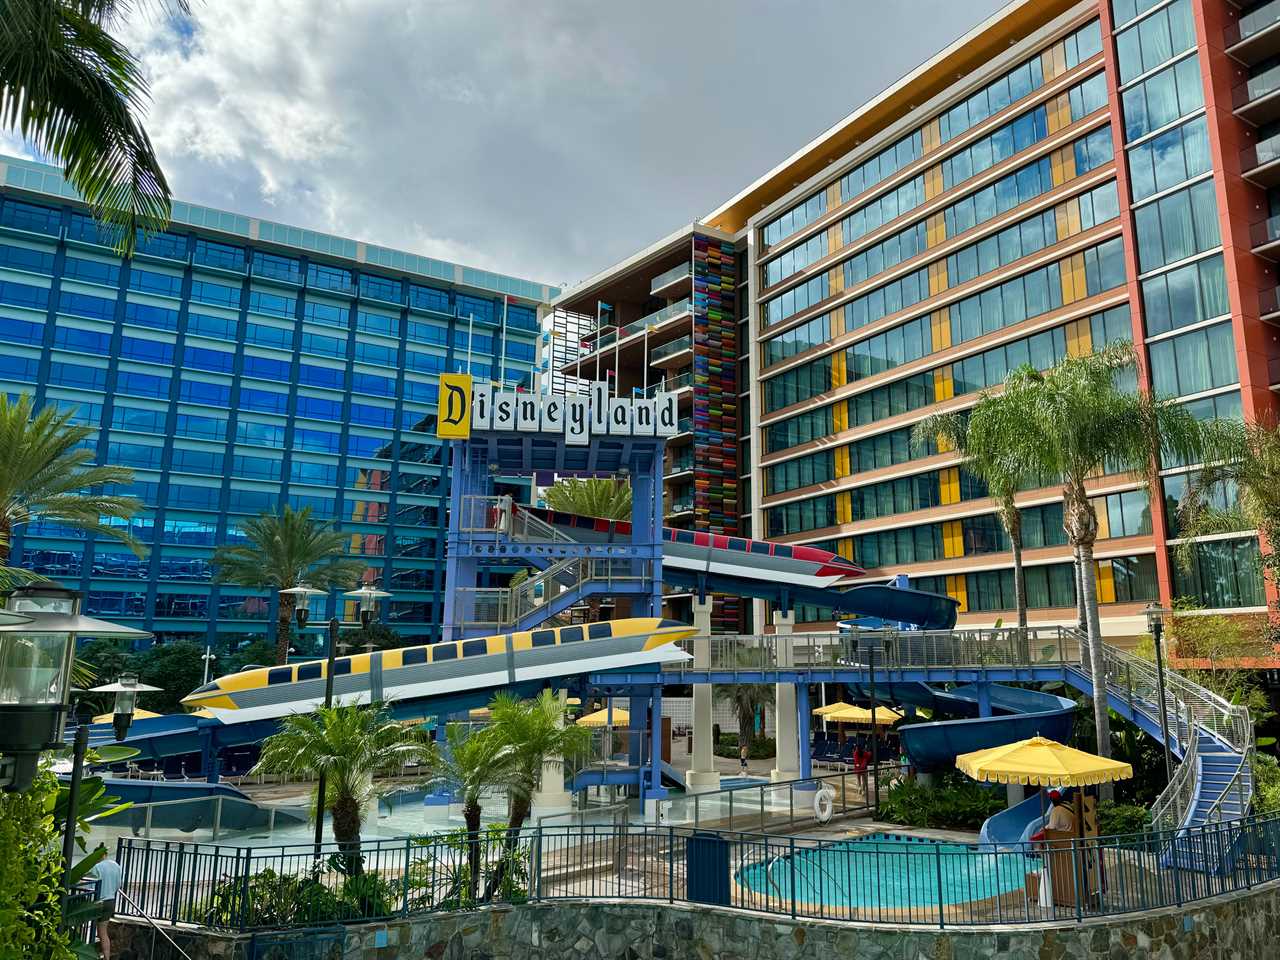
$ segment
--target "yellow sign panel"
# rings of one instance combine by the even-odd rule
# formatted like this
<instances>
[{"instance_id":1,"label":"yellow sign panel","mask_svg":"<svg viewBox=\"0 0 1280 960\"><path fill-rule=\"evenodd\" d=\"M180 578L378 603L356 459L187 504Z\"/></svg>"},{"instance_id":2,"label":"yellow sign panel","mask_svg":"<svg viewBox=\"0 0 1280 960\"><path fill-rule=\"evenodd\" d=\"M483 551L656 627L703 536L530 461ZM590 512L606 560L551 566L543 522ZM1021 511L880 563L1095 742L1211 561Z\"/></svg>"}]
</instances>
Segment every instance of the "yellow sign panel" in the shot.
<instances>
[{"instance_id":1,"label":"yellow sign panel","mask_svg":"<svg viewBox=\"0 0 1280 960\"><path fill-rule=\"evenodd\" d=\"M471 412L472 376L468 374L441 374L439 383L440 389L437 426L437 437L441 439L469 439L471 431Z\"/></svg>"}]
</instances>

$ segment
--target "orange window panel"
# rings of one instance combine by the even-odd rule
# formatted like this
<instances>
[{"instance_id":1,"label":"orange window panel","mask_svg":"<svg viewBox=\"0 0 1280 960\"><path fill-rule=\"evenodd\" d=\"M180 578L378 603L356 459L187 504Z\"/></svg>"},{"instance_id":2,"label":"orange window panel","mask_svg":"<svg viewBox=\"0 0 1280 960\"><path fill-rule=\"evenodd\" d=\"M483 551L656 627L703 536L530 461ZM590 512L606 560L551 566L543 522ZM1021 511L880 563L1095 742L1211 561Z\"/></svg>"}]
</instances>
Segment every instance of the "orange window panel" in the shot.
<instances>
[{"instance_id":1,"label":"orange window panel","mask_svg":"<svg viewBox=\"0 0 1280 960\"><path fill-rule=\"evenodd\" d=\"M1084 259L1083 253L1079 253L1063 259L1060 263L1060 274L1062 299L1064 304L1069 304L1083 298L1086 294Z\"/></svg>"},{"instance_id":2,"label":"orange window panel","mask_svg":"<svg viewBox=\"0 0 1280 960\"><path fill-rule=\"evenodd\" d=\"M836 515L838 523L848 523L852 521L851 500L851 493L848 491L842 491L837 493L836 498Z\"/></svg>"},{"instance_id":3,"label":"orange window panel","mask_svg":"<svg viewBox=\"0 0 1280 960\"><path fill-rule=\"evenodd\" d=\"M1051 100L1046 104L1047 124L1048 132L1052 134L1071 124L1071 113L1068 93L1064 92Z\"/></svg>"},{"instance_id":4,"label":"orange window panel","mask_svg":"<svg viewBox=\"0 0 1280 960\"><path fill-rule=\"evenodd\" d=\"M1107 501L1106 497L1095 498L1091 501L1097 518L1097 537L1100 539L1106 539L1111 537L1109 518L1107 507Z\"/></svg>"},{"instance_id":5,"label":"orange window panel","mask_svg":"<svg viewBox=\"0 0 1280 960\"><path fill-rule=\"evenodd\" d=\"M852 562L854 558L853 542L852 538L840 538L837 543L837 551L838 555Z\"/></svg>"},{"instance_id":6,"label":"orange window panel","mask_svg":"<svg viewBox=\"0 0 1280 960\"><path fill-rule=\"evenodd\" d=\"M939 471L939 500L942 505L951 505L959 502L959 489L958 468L952 467Z\"/></svg>"},{"instance_id":7,"label":"orange window panel","mask_svg":"<svg viewBox=\"0 0 1280 960\"><path fill-rule=\"evenodd\" d=\"M1044 82L1047 83L1066 72L1066 62L1064 41L1059 41L1041 52L1042 71Z\"/></svg>"},{"instance_id":8,"label":"orange window panel","mask_svg":"<svg viewBox=\"0 0 1280 960\"><path fill-rule=\"evenodd\" d=\"M1085 319L1073 321L1065 326L1065 331L1067 355L1073 357L1085 356L1093 352L1093 348L1091 336L1091 326L1089 320Z\"/></svg>"},{"instance_id":9,"label":"orange window panel","mask_svg":"<svg viewBox=\"0 0 1280 960\"><path fill-rule=\"evenodd\" d=\"M959 603L959 612L967 612L967 581L965 575L947 575L946 580L946 590L948 595Z\"/></svg>"},{"instance_id":10,"label":"orange window panel","mask_svg":"<svg viewBox=\"0 0 1280 960\"><path fill-rule=\"evenodd\" d=\"M1116 603L1116 593L1112 563L1108 560L1094 562L1097 574L1097 598L1099 603Z\"/></svg>"},{"instance_id":11,"label":"orange window panel","mask_svg":"<svg viewBox=\"0 0 1280 960\"><path fill-rule=\"evenodd\" d=\"M840 479L850 476L850 455L848 446L840 446L835 450L834 464L835 478Z\"/></svg>"},{"instance_id":12,"label":"orange window panel","mask_svg":"<svg viewBox=\"0 0 1280 960\"><path fill-rule=\"evenodd\" d=\"M944 184L941 165L936 165L927 169L924 174L924 178L925 196L926 200L930 200L942 193L944 188Z\"/></svg>"},{"instance_id":13,"label":"orange window panel","mask_svg":"<svg viewBox=\"0 0 1280 960\"><path fill-rule=\"evenodd\" d=\"M954 394L954 382L951 364L933 370L933 383L935 402L940 402L952 398Z\"/></svg>"}]
</instances>

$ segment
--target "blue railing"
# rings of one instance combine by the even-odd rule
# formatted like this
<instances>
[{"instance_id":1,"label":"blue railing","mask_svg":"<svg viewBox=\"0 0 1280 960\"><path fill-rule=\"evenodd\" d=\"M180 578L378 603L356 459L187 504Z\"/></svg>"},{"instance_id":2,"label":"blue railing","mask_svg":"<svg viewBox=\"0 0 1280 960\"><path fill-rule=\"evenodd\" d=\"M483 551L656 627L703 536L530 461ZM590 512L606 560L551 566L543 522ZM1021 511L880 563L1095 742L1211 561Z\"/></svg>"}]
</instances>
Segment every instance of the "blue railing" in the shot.
<instances>
[{"instance_id":1,"label":"blue railing","mask_svg":"<svg viewBox=\"0 0 1280 960\"><path fill-rule=\"evenodd\" d=\"M540 827L514 836L497 827L474 836L463 833L365 842L358 850L333 844L243 848L122 838L117 854L125 875L119 913L232 930L280 929L326 922L358 922L537 900L598 898L719 905L779 916L940 927L993 923L1033 924L1137 913L1182 906L1280 879L1280 814L1186 829L1090 839L1065 839L995 848L882 835L840 841L659 826Z\"/></svg>"}]
</instances>

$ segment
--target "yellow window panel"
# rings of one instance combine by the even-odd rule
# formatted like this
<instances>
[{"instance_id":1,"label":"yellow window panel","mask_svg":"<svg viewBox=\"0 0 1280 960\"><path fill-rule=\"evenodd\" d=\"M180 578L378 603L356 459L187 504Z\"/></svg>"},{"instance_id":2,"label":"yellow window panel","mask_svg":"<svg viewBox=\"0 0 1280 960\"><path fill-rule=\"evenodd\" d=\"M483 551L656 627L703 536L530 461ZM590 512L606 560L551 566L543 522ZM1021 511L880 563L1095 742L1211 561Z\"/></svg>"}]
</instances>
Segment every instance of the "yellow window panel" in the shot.
<instances>
[{"instance_id":1,"label":"yellow window panel","mask_svg":"<svg viewBox=\"0 0 1280 960\"><path fill-rule=\"evenodd\" d=\"M837 543L837 551L838 555L852 562L854 558L853 542L852 538L840 538Z\"/></svg>"},{"instance_id":2,"label":"yellow window panel","mask_svg":"<svg viewBox=\"0 0 1280 960\"><path fill-rule=\"evenodd\" d=\"M967 583L965 575L947 575L946 580L946 590L948 595L959 603L959 612L967 612Z\"/></svg>"},{"instance_id":3,"label":"yellow window panel","mask_svg":"<svg viewBox=\"0 0 1280 960\"><path fill-rule=\"evenodd\" d=\"M1051 176L1051 181L1053 186L1059 186L1064 182L1064 178L1062 165L1061 150L1055 150L1050 154Z\"/></svg>"},{"instance_id":4,"label":"yellow window panel","mask_svg":"<svg viewBox=\"0 0 1280 960\"><path fill-rule=\"evenodd\" d=\"M924 175L925 199L930 200L943 192L944 186L941 165L936 165L927 169Z\"/></svg>"},{"instance_id":5,"label":"yellow window panel","mask_svg":"<svg viewBox=\"0 0 1280 960\"><path fill-rule=\"evenodd\" d=\"M945 307L932 313L930 318L931 340L931 345L933 352L951 347L951 332L949 318L949 308Z\"/></svg>"},{"instance_id":6,"label":"yellow window panel","mask_svg":"<svg viewBox=\"0 0 1280 960\"><path fill-rule=\"evenodd\" d=\"M848 491L839 491L836 496L836 514L838 523L846 523L851 522L852 518L851 503L851 493Z\"/></svg>"},{"instance_id":7,"label":"yellow window panel","mask_svg":"<svg viewBox=\"0 0 1280 960\"><path fill-rule=\"evenodd\" d=\"M842 401L833 405L832 412L833 430L837 433L848 429L848 404Z\"/></svg>"},{"instance_id":8,"label":"yellow window panel","mask_svg":"<svg viewBox=\"0 0 1280 960\"><path fill-rule=\"evenodd\" d=\"M1061 155L1060 165L1064 182L1076 178L1077 172L1074 147L1067 145L1054 152Z\"/></svg>"},{"instance_id":9,"label":"yellow window panel","mask_svg":"<svg viewBox=\"0 0 1280 960\"><path fill-rule=\"evenodd\" d=\"M838 179L826 188L827 211L834 209L840 205L842 201L841 192L841 181Z\"/></svg>"},{"instance_id":10,"label":"yellow window panel","mask_svg":"<svg viewBox=\"0 0 1280 960\"><path fill-rule=\"evenodd\" d=\"M954 394L954 382L952 374L952 368L949 364L933 370L933 382L935 402L940 402L951 398Z\"/></svg>"},{"instance_id":11,"label":"yellow window panel","mask_svg":"<svg viewBox=\"0 0 1280 960\"><path fill-rule=\"evenodd\" d=\"M827 253L831 253L839 251L843 246L843 231L838 223L830 226L827 230Z\"/></svg>"},{"instance_id":12,"label":"yellow window panel","mask_svg":"<svg viewBox=\"0 0 1280 960\"><path fill-rule=\"evenodd\" d=\"M1044 82L1047 83L1066 72L1066 62L1064 42L1059 41L1042 52L1041 57Z\"/></svg>"},{"instance_id":13,"label":"yellow window panel","mask_svg":"<svg viewBox=\"0 0 1280 960\"><path fill-rule=\"evenodd\" d=\"M1075 254L1060 261L1060 275L1062 299L1064 304L1071 304L1085 295L1085 275L1083 254Z\"/></svg>"},{"instance_id":14,"label":"yellow window panel","mask_svg":"<svg viewBox=\"0 0 1280 960\"><path fill-rule=\"evenodd\" d=\"M939 499L941 504L946 505L954 504L959 502L959 491L958 468L952 467L939 471Z\"/></svg>"},{"instance_id":15,"label":"yellow window panel","mask_svg":"<svg viewBox=\"0 0 1280 960\"><path fill-rule=\"evenodd\" d=\"M1095 561L1095 566L1097 573L1097 598L1099 603L1116 603L1116 593L1112 563L1108 560L1103 561Z\"/></svg>"},{"instance_id":16,"label":"yellow window panel","mask_svg":"<svg viewBox=\"0 0 1280 960\"><path fill-rule=\"evenodd\" d=\"M1111 537L1109 518L1107 507L1107 498L1105 497L1092 498L1091 502L1097 517L1097 526L1098 524L1097 537L1100 539L1106 539Z\"/></svg>"},{"instance_id":17,"label":"yellow window panel","mask_svg":"<svg viewBox=\"0 0 1280 960\"><path fill-rule=\"evenodd\" d=\"M938 453L947 453L953 451L954 447L948 438L940 434L935 437L935 446Z\"/></svg>"},{"instance_id":18,"label":"yellow window panel","mask_svg":"<svg viewBox=\"0 0 1280 960\"><path fill-rule=\"evenodd\" d=\"M947 289L948 285L948 274L945 260L941 260L929 265L928 271L929 295L935 295Z\"/></svg>"},{"instance_id":19,"label":"yellow window panel","mask_svg":"<svg viewBox=\"0 0 1280 960\"><path fill-rule=\"evenodd\" d=\"M957 558L963 556L963 535L961 522L957 520L943 522L943 542L945 558Z\"/></svg>"},{"instance_id":20,"label":"yellow window panel","mask_svg":"<svg viewBox=\"0 0 1280 960\"><path fill-rule=\"evenodd\" d=\"M926 246L930 248L943 242L946 238L946 225L945 216L941 211L930 216L926 221Z\"/></svg>"},{"instance_id":21,"label":"yellow window panel","mask_svg":"<svg viewBox=\"0 0 1280 960\"><path fill-rule=\"evenodd\" d=\"M1071 123L1070 103L1068 94L1064 92L1051 100L1046 105L1047 122L1048 132L1052 134L1062 129Z\"/></svg>"},{"instance_id":22,"label":"yellow window panel","mask_svg":"<svg viewBox=\"0 0 1280 960\"><path fill-rule=\"evenodd\" d=\"M841 350L832 355L831 372L831 384L832 388L838 387L844 385L847 381L846 354Z\"/></svg>"},{"instance_id":23,"label":"yellow window panel","mask_svg":"<svg viewBox=\"0 0 1280 960\"><path fill-rule=\"evenodd\" d=\"M1067 355L1073 357L1085 356L1093 352L1093 348L1091 336L1091 326L1089 320L1085 319L1074 321L1066 325L1065 330Z\"/></svg>"},{"instance_id":24,"label":"yellow window panel","mask_svg":"<svg viewBox=\"0 0 1280 960\"><path fill-rule=\"evenodd\" d=\"M923 153L927 153L937 148L941 144L940 129L940 119L936 117L926 123L921 129Z\"/></svg>"},{"instance_id":25,"label":"yellow window panel","mask_svg":"<svg viewBox=\"0 0 1280 960\"><path fill-rule=\"evenodd\" d=\"M842 265L837 265L828 269L828 281L829 295L834 295L840 293L845 289L844 276L844 271Z\"/></svg>"},{"instance_id":26,"label":"yellow window panel","mask_svg":"<svg viewBox=\"0 0 1280 960\"><path fill-rule=\"evenodd\" d=\"M850 475L850 461L849 448L846 446L841 446L835 450L834 464L835 478L840 479Z\"/></svg>"},{"instance_id":27,"label":"yellow window panel","mask_svg":"<svg viewBox=\"0 0 1280 960\"><path fill-rule=\"evenodd\" d=\"M845 315L845 310L841 309L837 309L829 312L832 338L836 337L846 332Z\"/></svg>"}]
</instances>

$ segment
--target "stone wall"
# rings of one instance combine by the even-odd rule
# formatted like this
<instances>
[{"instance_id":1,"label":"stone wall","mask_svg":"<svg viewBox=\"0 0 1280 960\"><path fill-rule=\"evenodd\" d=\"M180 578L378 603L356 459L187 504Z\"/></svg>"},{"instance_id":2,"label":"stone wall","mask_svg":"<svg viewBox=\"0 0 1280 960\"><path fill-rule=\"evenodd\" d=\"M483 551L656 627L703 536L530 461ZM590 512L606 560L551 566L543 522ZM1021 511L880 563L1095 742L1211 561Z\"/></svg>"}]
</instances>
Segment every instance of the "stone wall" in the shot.
<instances>
[{"instance_id":1,"label":"stone wall","mask_svg":"<svg viewBox=\"0 0 1280 960\"><path fill-rule=\"evenodd\" d=\"M169 930L192 960L685 960L1021 960L1263 960L1280 955L1280 881L1259 888L1205 902L1181 912L1173 909L1104 921L1059 924L1033 929L1015 926L940 930L801 920L683 904L595 901L558 901L349 927L340 954L336 942L320 950L302 949L307 932L270 936L281 951L254 949L251 936L221 936L201 931ZM114 924L118 936L115 960L181 960L163 940L135 921Z\"/></svg>"}]
</instances>

